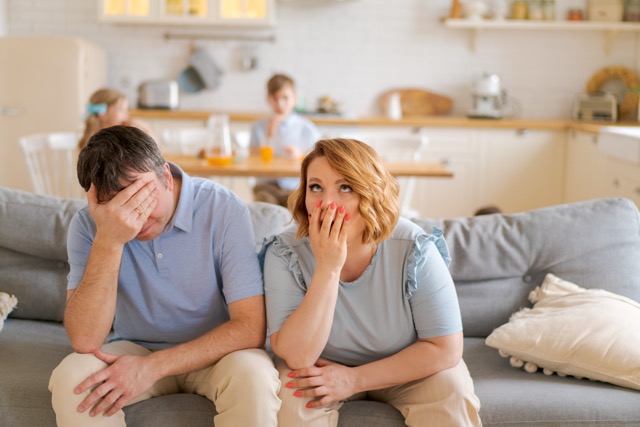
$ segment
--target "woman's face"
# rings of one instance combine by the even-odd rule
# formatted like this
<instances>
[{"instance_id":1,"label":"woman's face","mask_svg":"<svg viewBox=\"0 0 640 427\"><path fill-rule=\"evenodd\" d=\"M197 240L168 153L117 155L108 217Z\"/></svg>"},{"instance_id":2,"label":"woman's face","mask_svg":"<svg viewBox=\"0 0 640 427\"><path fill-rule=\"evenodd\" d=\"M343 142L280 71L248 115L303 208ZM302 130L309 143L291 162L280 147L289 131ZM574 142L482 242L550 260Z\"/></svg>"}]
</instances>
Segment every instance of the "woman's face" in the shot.
<instances>
[{"instance_id":1,"label":"woman's face","mask_svg":"<svg viewBox=\"0 0 640 427\"><path fill-rule=\"evenodd\" d=\"M107 111L104 115L100 116L101 124L103 128L117 125L121 125L128 121L129 119L128 102L126 98L119 98L116 102L108 106Z\"/></svg>"},{"instance_id":2,"label":"woman's face","mask_svg":"<svg viewBox=\"0 0 640 427\"><path fill-rule=\"evenodd\" d=\"M312 213L316 207L318 201L323 201L320 209L324 209L321 215L321 221L324 217L324 213L329 205L333 202L336 203L336 210L343 206L350 217L349 235L347 237L347 243L357 242L361 242L362 234L364 230L364 223L358 208L360 201L360 195L355 193L344 177L332 169L326 157L322 156L315 159L310 162L307 170L306 194L305 203L308 215Z\"/></svg>"}]
</instances>

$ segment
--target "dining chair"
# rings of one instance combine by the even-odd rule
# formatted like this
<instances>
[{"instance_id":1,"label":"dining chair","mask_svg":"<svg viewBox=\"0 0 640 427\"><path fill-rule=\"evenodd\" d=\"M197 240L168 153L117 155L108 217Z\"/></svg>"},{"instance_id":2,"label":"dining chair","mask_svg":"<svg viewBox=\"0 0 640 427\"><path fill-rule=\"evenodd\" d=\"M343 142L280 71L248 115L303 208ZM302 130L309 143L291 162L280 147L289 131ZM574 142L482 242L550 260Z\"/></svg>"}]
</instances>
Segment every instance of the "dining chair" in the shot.
<instances>
[{"instance_id":1,"label":"dining chair","mask_svg":"<svg viewBox=\"0 0 640 427\"><path fill-rule=\"evenodd\" d=\"M45 133L29 135L19 138L19 143L23 152L33 188L35 193L66 198L84 199L86 194L78 182L76 166L77 162L77 146L80 134L76 132L57 132L55 133Z\"/></svg>"},{"instance_id":2,"label":"dining chair","mask_svg":"<svg viewBox=\"0 0 640 427\"><path fill-rule=\"evenodd\" d=\"M428 136L424 130L413 133L375 132L355 132L340 136L357 139L373 147L384 161L403 161L418 162L422 160L425 148L428 146L429 140ZM416 177L396 177L400 188L399 204L401 216L409 217L415 217L420 216L418 212L412 208L413 197L417 179Z\"/></svg>"}]
</instances>

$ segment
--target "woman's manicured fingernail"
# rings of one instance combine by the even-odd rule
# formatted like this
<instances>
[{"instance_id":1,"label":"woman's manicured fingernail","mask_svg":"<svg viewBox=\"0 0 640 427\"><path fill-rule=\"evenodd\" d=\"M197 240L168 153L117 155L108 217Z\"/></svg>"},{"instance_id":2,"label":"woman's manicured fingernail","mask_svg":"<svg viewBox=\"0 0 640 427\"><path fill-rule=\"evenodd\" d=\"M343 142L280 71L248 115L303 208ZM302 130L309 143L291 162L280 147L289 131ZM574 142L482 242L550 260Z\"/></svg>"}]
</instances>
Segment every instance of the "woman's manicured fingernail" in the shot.
<instances>
[{"instance_id":1,"label":"woman's manicured fingernail","mask_svg":"<svg viewBox=\"0 0 640 427\"><path fill-rule=\"evenodd\" d=\"M336 207L336 206L335 202L332 202L330 205L330 207L333 211Z\"/></svg>"},{"instance_id":2,"label":"woman's manicured fingernail","mask_svg":"<svg viewBox=\"0 0 640 427\"><path fill-rule=\"evenodd\" d=\"M288 377L292 378L296 376L295 375L293 372L290 372L288 375Z\"/></svg>"},{"instance_id":3,"label":"woman's manicured fingernail","mask_svg":"<svg viewBox=\"0 0 640 427\"><path fill-rule=\"evenodd\" d=\"M306 406L306 408L307 408L311 409L312 407L310 403L309 402Z\"/></svg>"},{"instance_id":4,"label":"woman's manicured fingernail","mask_svg":"<svg viewBox=\"0 0 640 427\"><path fill-rule=\"evenodd\" d=\"M320 207L322 205L322 201L320 200L318 200L316 204L316 207Z\"/></svg>"},{"instance_id":5,"label":"woman's manicured fingernail","mask_svg":"<svg viewBox=\"0 0 640 427\"><path fill-rule=\"evenodd\" d=\"M343 206L342 205L339 209L339 213L341 213L341 214L345 212L345 207Z\"/></svg>"},{"instance_id":6,"label":"woman's manicured fingernail","mask_svg":"<svg viewBox=\"0 0 640 427\"><path fill-rule=\"evenodd\" d=\"M290 382L289 381L286 385L287 388L293 388L293 384Z\"/></svg>"},{"instance_id":7,"label":"woman's manicured fingernail","mask_svg":"<svg viewBox=\"0 0 640 427\"><path fill-rule=\"evenodd\" d=\"M302 396L302 392L301 391L297 391L292 394L297 397L301 397Z\"/></svg>"},{"instance_id":8,"label":"woman's manicured fingernail","mask_svg":"<svg viewBox=\"0 0 640 427\"><path fill-rule=\"evenodd\" d=\"M345 217L344 217L346 221L349 221L350 219L350 214L346 214Z\"/></svg>"}]
</instances>

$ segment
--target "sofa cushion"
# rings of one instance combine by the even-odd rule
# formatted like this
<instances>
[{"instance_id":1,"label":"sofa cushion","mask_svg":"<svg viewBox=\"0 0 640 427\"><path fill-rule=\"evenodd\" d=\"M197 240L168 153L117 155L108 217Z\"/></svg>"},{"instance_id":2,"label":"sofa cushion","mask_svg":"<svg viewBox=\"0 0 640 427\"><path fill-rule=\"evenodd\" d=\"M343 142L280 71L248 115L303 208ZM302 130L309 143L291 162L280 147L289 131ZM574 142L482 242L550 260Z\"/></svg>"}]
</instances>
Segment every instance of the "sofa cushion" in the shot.
<instances>
[{"instance_id":1,"label":"sofa cushion","mask_svg":"<svg viewBox=\"0 0 640 427\"><path fill-rule=\"evenodd\" d=\"M570 377L548 376L541 372L530 374L520 369L512 368L507 359L500 357L496 350L485 345L483 338L465 338L464 358L474 382L475 391L481 402L480 415L484 426L540 426L569 427L600 426L605 427L640 426L640 392L605 383Z\"/></svg>"},{"instance_id":2,"label":"sofa cushion","mask_svg":"<svg viewBox=\"0 0 640 427\"><path fill-rule=\"evenodd\" d=\"M637 207L628 199L609 198L562 205L508 215L497 214L466 218L447 219L439 222L444 229L445 238L451 251L452 261L450 270L456 286L462 315L465 336L486 337L496 328L507 322L511 314L524 307L530 307L527 297L531 290L542 283L548 272L587 288L601 288L640 302L640 218ZM434 221L415 220L418 224L430 231Z\"/></svg>"},{"instance_id":3,"label":"sofa cushion","mask_svg":"<svg viewBox=\"0 0 640 427\"><path fill-rule=\"evenodd\" d=\"M17 308L9 316L15 318L55 321L62 321L65 300L68 268L66 239L68 226L75 212L86 204L82 201L43 196L6 188L0 188L0 290L15 295L20 302Z\"/></svg>"},{"instance_id":4,"label":"sofa cushion","mask_svg":"<svg viewBox=\"0 0 640 427\"><path fill-rule=\"evenodd\" d=\"M67 262L67 244L66 239L68 226L73 216L77 210L86 205L86 201L78 200L69 200L35 194L7 188L0 188L0 247L44 259L62 261Z\"/></svg>"},{"instance_id":5,"label":"sofa cushion","mask_svg":"<svg viewBox=\"0 0 640 427\"><path fill-rule=\"evenodd\" d=\"M277 234L286 228L290 224L291 216L288 209L278 205L262 202L253 202L248 205L251 215L256 247L256 251L260 250L264 238Z\"/></svg>"},{"instance_id":6,"label":"sofa cushion","mask_svg":"<svg viewBox=\"0 0 640 427\"><path fill-rule=\"evenodd\" d=\"M486 340L487 345L498 349L504 357L512 356L512 365L525 368L526 372L536 372L539 366L548 374L556 373L592 379L640 390L640 338L640 303L600 289L587 290L549 274L542 285L534 290L529 298L534 304L533 309L525 308L514 314L508 323L493 331Z\"/></svg>"}]
</instances>

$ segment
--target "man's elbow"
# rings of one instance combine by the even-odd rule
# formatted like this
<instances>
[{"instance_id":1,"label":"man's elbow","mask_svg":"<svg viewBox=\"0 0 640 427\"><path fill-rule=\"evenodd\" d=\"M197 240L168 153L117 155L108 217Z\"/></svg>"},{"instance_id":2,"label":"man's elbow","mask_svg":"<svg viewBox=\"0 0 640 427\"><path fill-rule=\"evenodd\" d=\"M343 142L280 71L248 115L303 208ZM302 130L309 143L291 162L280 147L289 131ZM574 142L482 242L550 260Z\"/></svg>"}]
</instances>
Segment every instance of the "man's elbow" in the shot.
<instances>
[{"instance_id":1,"label":"man's elbow","mask_svg":"<svg viewBox=\"0 0 640 427\"><path fill-rule=\"evenodd\" d=\"M96 343L95 341L88 339L77 339L79 338L74 339L70 337L71 345L73 349L76 353L85 354L91 354L95 353L95 351L100 349L102 343Z\"/></svg>"}]
</instances>

